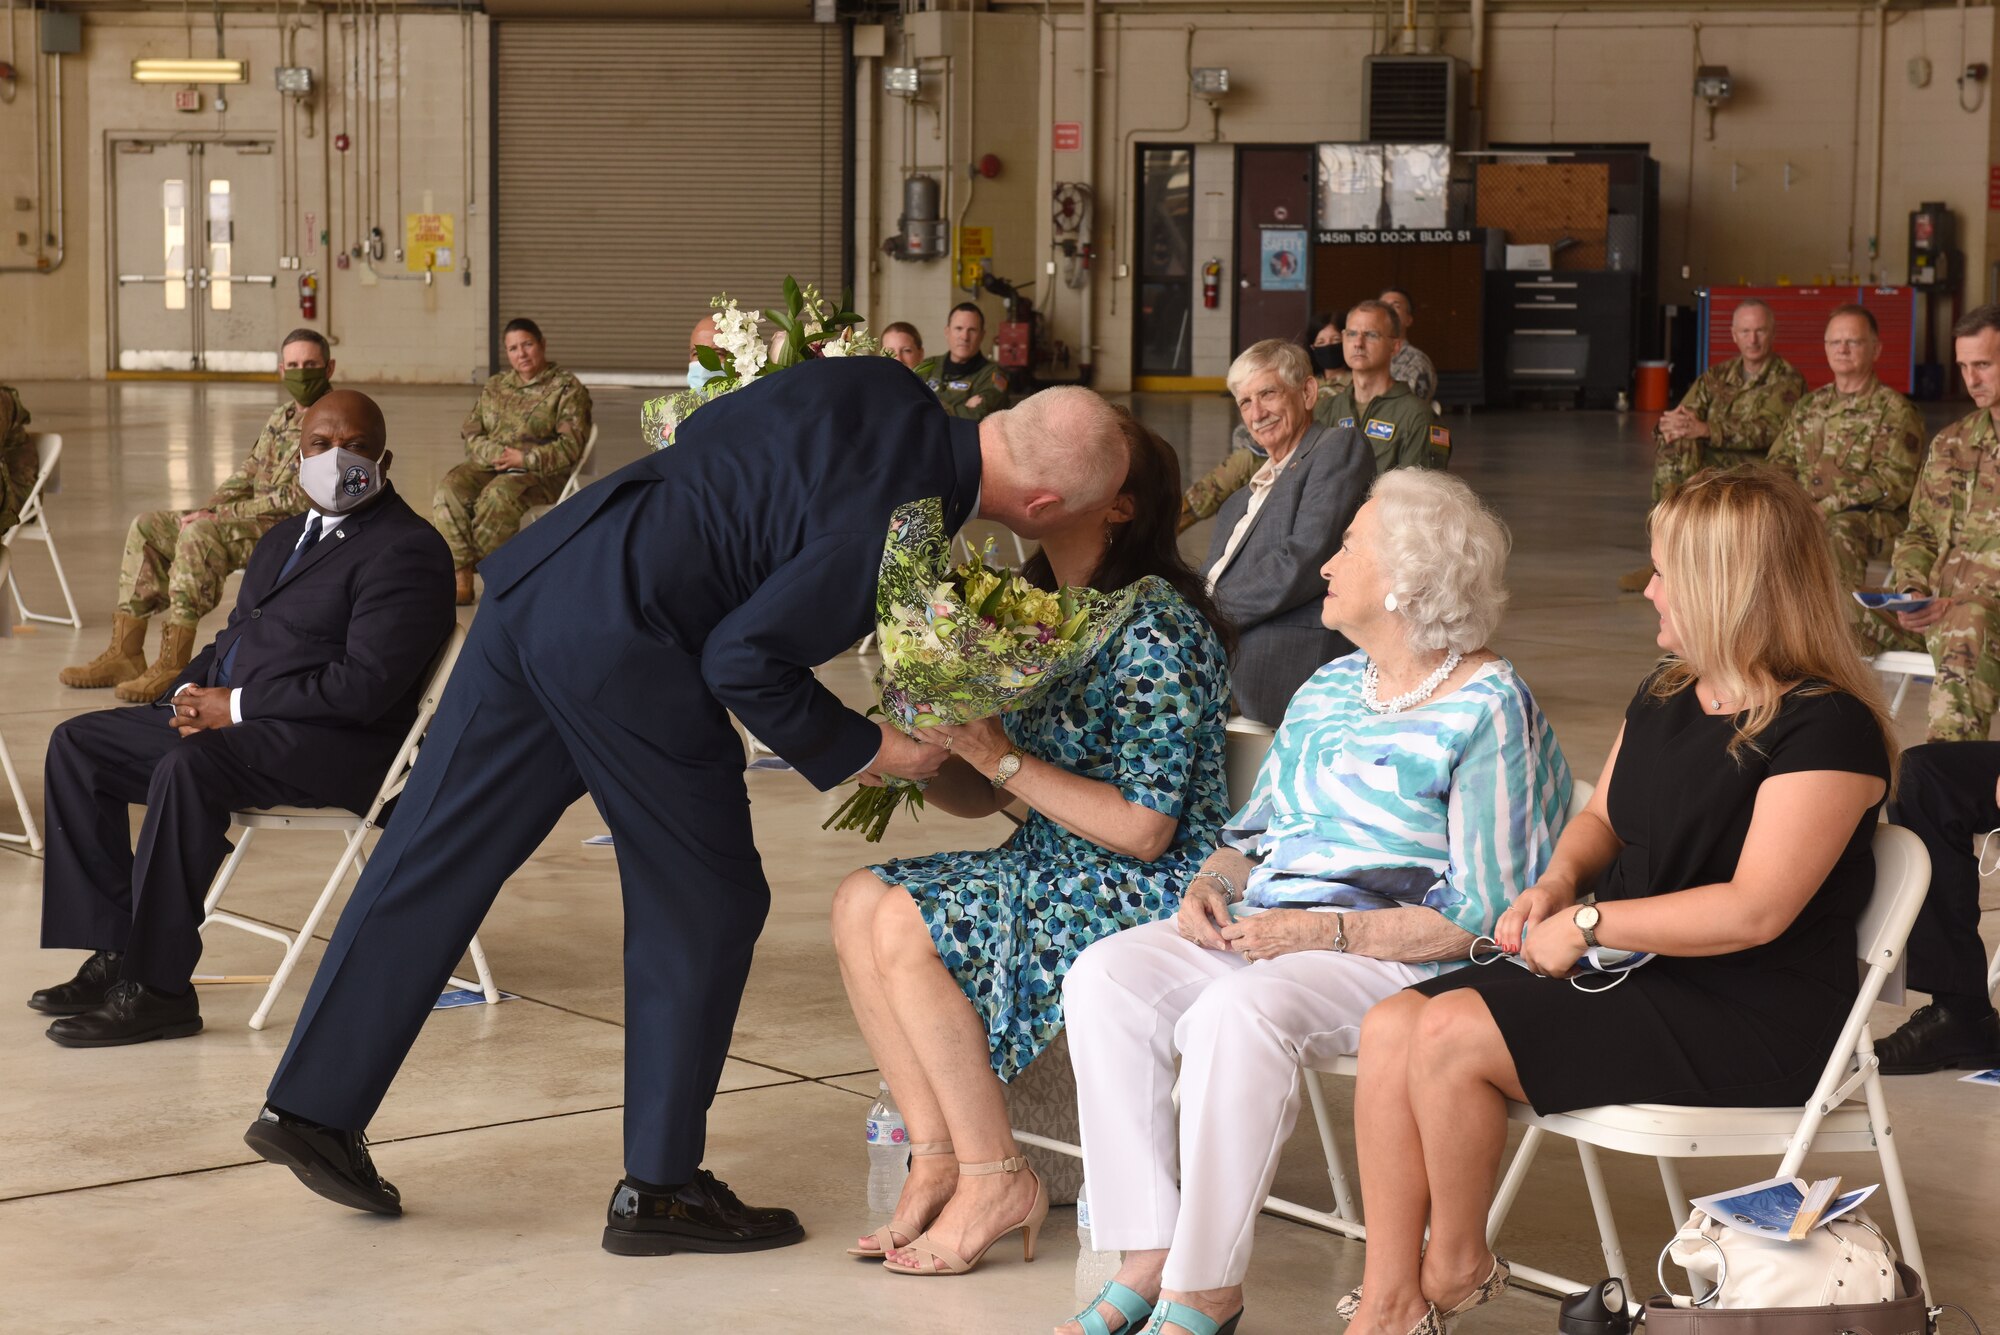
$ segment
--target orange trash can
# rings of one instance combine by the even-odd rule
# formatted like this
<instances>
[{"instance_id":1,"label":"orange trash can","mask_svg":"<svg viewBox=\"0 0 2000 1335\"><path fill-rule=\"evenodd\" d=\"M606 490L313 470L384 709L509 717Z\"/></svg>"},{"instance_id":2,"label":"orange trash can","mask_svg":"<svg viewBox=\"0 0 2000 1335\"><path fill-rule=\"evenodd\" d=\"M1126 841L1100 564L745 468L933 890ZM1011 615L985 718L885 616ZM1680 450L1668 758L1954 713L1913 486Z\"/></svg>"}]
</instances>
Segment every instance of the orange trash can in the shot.
<instances>
[{"instance_id":1,"label":"orange trash can","mask_svg":"<svg viewBox=\"0 0 2000 1335\"><path fill-rule=\"evenodd\" d=\"M1640 412L1661 413L1667 409L1669 392L1669 363L1662 361L1646 361L1638 363L1636 374L1635 399L1635 409Z\"/></svg>"}]
</instances>

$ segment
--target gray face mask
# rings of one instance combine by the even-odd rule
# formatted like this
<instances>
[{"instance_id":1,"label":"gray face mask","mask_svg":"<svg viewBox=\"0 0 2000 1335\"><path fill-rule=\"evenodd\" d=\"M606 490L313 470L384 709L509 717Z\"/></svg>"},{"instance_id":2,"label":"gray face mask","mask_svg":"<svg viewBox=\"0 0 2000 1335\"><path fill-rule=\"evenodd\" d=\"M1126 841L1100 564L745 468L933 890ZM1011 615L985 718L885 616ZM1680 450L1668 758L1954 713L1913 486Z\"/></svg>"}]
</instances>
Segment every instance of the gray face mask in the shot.
<instances>
[{"instance_id":1,"label":"gray face mask","mask_svg":"<svg viewBox=\"0 0 2000 1335\"><path fill-rule=\"evenodd\" d=\"M302 458L299 467L300 485L317 508L325 512L339 514L351 512L373 500L380 491L382 481L379 463L364 456L336 447L313 456Z\"/></svg>"}]
</instances>

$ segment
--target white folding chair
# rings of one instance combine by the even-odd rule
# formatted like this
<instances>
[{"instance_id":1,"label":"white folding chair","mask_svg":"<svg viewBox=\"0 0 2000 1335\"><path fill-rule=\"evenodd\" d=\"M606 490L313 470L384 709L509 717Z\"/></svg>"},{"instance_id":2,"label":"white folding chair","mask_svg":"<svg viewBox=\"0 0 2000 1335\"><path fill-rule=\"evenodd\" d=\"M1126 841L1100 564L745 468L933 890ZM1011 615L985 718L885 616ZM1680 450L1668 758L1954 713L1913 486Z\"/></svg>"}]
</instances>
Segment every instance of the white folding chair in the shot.
<instances>
[{"instance_id":1,"label":"white folding chair","mask_svg":"<svg viewBox=\"0 0 2000 1335\"><path fill-rule=\"evenodd\" d=\"M46 519L45 496L60 486L55 474L62 449L62 436L56 433L30 433L28 439L37 446L39 461L37 476L22 504L16 526L0 538L0 545L11 549L16 540L38 541L46 545L67 610L67 617L33 612L24 602L12 569L7 571L7 582L22 620L66 624L81 630L82 623Z\"/></svg>"},{"instance_id":2,"label":"white folding chair","mask_svg":"<svg viewBox=\"0 0 2000 1335\"><path fill-rule=\"evenodd\" d=\"M1896 678L1896 684L1889 703L1889 714L1893 718L1898 714L1913 681L1933 682L1936 674L1934 661L1928 652L1900 651L1879 652L1870 662L1874 670L1886 677Z\"/></svg>"},{"instance_id":3,"label":"white folding chair","mask_svg":"<svg viewBox=\"0 0 2000 1335\"><path fill-rule=\"evenodd\" d=\"M22 848L32 855L39 856L43 853L44 845L4 737L0 735L0 770L4 775L21 820L24 834L0 832L0 844ZM0 546L0 575L7 573L11 554L4 546ZM0 636L6 636L6 626L0 625Z\"/></svg>"},{"instance_id":4,"label":"white folding chair","mask_svg":"<svg viewBox=\"0 0 2000 1335\"><path fill-rule=\"evenodd\" d=\"M1599 1148L1650 1156L1657 1160L1672 1223L1677 1228L1690 1211L1676 1159L1781 1154L1776 1176L1795 1177L1810 1150L1876 1153L1904 1261L1922 1277L1925 1271L1870 1030L1870 1011L1902 958L1905 942L1929 886L1930 862L1922 842L1909 830L1882 824L1872 840L1877 867L1875 890L1857 928L1858 955L1865 968L1859 993L1811 1098L1804 1107L1714 1108L1650 1104L1612 1105L1544 1116L1523 1105L1509 1104L1509 1119L1529 1127L1497 1194L1489 1221L1488 1240L1496 1240L1545 1134L1563 1135L1577 1143L1609 1273L1631 1285L1597 1154ZM1555 1292L1581 1290L1588 1282L1555 1279Z\"/></svg>"},{"instance_id":5,"label":"white folding chair","mask_svg":"<svg viewBox=\"0 0 2000 1335\"><path fill-rule=\"evenodd\" d=\"M523 515L521 523L525 526L548 512L553 506L569 499L579 490L597 441L599 428L593 423L579 456L555 502L531 507Z\"/></svg>"},{"instance_id":6,"label":"white folding chair","mask_svg":"<svg viewBox=\"0 0 2000 1335\"><path fill-rule=\"evenodd\" d=\"M364 814L333 808L307 808L284 806L233 812L232 821L243 833L205 898L203 929L213 922L227 924L280 943L287 951L249 1025L261 1031L272 1007L351 867L357 876L365 866L364 842L379 823L383 808L404 789L464 639L464 627L456 626L430 671L416 717L390 765L384 781ZM322 830L346 835L345 848L296 936L265 924L216 907L244 857L256 832L265 829ZM478 979L470 981L454 976L449 981L453 987L481 992L490 1004L500 999L476 934L468 947Z\"/></svg>"}]
</instances>

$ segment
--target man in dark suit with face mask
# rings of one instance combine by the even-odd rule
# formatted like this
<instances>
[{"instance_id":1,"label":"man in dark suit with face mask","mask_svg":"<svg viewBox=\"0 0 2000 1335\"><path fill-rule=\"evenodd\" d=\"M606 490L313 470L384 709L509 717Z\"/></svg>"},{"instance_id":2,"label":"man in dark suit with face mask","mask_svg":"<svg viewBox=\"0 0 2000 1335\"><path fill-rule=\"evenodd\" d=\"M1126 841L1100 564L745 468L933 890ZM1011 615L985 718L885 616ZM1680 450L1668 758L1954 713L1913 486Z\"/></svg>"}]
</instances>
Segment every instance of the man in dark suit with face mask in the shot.
<instances>
[{"instance_id":1,"label":"man in dark suit with face mask","mask_svg":"<svg viewBox=\"0 0 2000 1335\"><path fill-rule=\"evenodd\" d=\"M190 979L200 952L201 901L225 857L231 810L279 805L367 807L416 712L425 675L453 627L452 566L444 540L385 482L390 458L381 410L363 394L333 390L314 404L302 424L300 481L312 508L275 526L253 550L229 624L152 704L81 715L58 726L49 743L45 786L48 823L42 946L92 951L72 980L34 993L28 1005L58 1018L47 1034L64 1046L99 1047L194 1035L203 1025ZM135 855L129 842L128 804L148 808Z\"/></svg>"}]
</instances>

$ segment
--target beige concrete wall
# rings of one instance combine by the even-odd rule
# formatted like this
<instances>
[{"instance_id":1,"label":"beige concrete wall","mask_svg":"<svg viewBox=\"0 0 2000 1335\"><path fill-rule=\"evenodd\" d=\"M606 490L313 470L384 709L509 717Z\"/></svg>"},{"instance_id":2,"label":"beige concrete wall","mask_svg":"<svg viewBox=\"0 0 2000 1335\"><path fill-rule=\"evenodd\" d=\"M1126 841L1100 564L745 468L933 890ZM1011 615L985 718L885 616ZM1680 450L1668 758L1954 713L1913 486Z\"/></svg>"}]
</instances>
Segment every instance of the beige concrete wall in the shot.
<instances>
[{"instance_id":1,"label":"beige concrete wall","mask_svg":"<svg viewBox=\"0 0 2000 1335\"><path fill-rule=\"evenodd\" d=\"M249 61L250 83L225 90L227 111L216 113L212 86L198 115L174 111L171 88L141 86L130 81L130 61L141 56L212 55L214 30L206 17L190 32L175 16L104 15L85 18L83 54L63 58L68 258L54 275L0 274L0 374L22 377L99 377L111 366L109 213L110 141L127 136L273 137L297 165L298 205L279 227L302 234L306 214L331 235L292 246L320 277L320 314L313 324L335 341L343 379L467 384L484 373L487 351L485 19L405 14L399 50L391 16L381 23L379 112L364 125L359 112L343 111L352 74L352 28L316 14L287 36L268 14L231 13L226 31L227 53ZM356 207L367 183L359 174L364 139L382 144L377 210L360 214L360 232L379 220L392 255L376 266L381 275L405 272L392 253L402 244L397 185L400 171L402 213L432 211L454 214L459 267L433 285L380 278L371 284L364 267L335 268L328 250L356 240ZM13 106L0 105L0 207L31 190L34 148L25 87ZM286 60L313 68L318 85L309 116L295 113L274 89L272 70ZM278 274L284 327L299 323L295 271ZM469 37L474 90L468 195L464 68ZM347 154L331 148L343 125L353 142ZM402 106L399 163L396 112Z\"/></svg>"},{"instance_id":2,"label":"beige concrete wall","mask_svg":"<svg viewBox=\"0 0 2000 1335\"><path fill-rule=\"evenodd\" d=\"M1488 24L1486 127L1489 142L1646 143L1661 164L1660 299L1683 302L1706 284L1836 279L1901 282L1907 277L1906 214L1924 200L1944 199L1957 214L1966 256L1968 301L1986 299L1989 257L2000 257L2000 234L1986 208L1987 165L2000 138L2000 113L1976 86L1961 111L1954 75L1965 62L1994 60L1993 10L1975 6L1964 13L1946 8L1890 14L1881 43L1875 15L1850 8L1761 12L1695 9L1535 12L1508 7ZM1098 264L1089 287L1098 384L1113 390L1130 384L1132 161L1138 143L1197 144L1197 266L1212 248L1229 260L1230 154L1209 145L1326 141L1361 137L1361 60L1382 38L1367 14L1118 9L1100 19L1095 137ZM1079 179L1082 154L1054 154L1048 140L1053 121L1085 120L1084 31L1075 10L1034 20L1039 62L1018 61L1015 41L985 39L989 30L1027 20L1011 14L917 16L911 34L978 24L980 78L994 74L1039 109L1037 197L1017 204L1037 238L1030 262L1039 269L1054 256L1045 200L1053 181ZM947 304L945 265L893 265L881 259L872 313L879 321ZM893 226L900 169L897 106L877 101L877 237ZM1219 374L1227 359L1228 303L1236 275L1225 273L1223 310L1197 314L1196 374ZM1729 65L1739 91L1713 124L1691 94L1698 42L1701 62ZM1078 348L1083 326L1079 296L1039 273L1037 297L1054 296L1050 336ZM1227 65L1233 88L1217 117L1186 89L1188 66ZM1466 57L1470 30L1463 12L1444 16L1443 49ZM1934 65L1928 87L1912 87L1907 63L1923 53ZM919 137L936 162L930 119L918 111ZM891 25L887 63L898 63L899 33ZM1881 119L1879 208L1876 187L1878 101ZM957 78L969 60L961 43L950 77ZM975 214L995 203L977 196Z\"/></svg>"}]
</instances>

